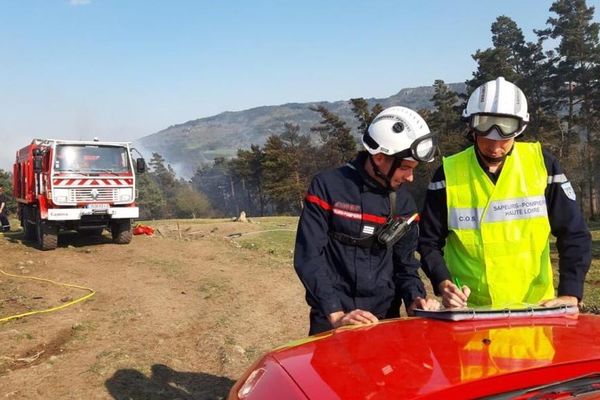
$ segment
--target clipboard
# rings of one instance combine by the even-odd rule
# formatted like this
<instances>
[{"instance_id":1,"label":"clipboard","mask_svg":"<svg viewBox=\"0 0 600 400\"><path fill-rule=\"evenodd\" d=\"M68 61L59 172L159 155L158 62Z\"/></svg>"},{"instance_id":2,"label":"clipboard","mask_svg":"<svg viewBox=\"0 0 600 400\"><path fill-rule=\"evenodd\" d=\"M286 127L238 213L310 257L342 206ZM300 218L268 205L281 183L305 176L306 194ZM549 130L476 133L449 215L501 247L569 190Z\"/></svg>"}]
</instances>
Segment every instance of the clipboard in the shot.
<instances>
[{"instance_id":1,"label":"clipboard","mask_svg":"<svg viewBox=\"0 0 600 400\"><path fill-rule=\"evenodd\" d=\"M441 320L454 321L491 320L495 319L520 319L540 317L557 317L578 314L579 310L577 306L559 305L561 306L548 307L532 304L520 304L504 307L476 307L436 310L430 310L414 309L415 316Z\"/></svg>"}]
</instances>

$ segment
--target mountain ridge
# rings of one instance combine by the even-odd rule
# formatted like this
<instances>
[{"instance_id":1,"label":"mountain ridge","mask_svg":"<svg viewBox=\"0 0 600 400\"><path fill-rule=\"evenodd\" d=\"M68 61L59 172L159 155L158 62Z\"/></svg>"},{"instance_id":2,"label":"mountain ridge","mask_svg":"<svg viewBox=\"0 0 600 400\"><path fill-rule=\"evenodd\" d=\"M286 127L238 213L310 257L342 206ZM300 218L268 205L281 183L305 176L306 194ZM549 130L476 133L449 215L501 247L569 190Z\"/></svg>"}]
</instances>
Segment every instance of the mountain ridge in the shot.
<instances>
[{"instance_id":1,"label":"mountain ridge","mask_svg":"<svg viewBox=\"0 0 600 400\"><path fill-rule=\"evenodd\" d=\"M145 154L159 153L176 171L179 176L190 178L199 165L212 162L216 157L231 157L236 155L238 149L248 149L251 144L262 145L270 135L283 133L285 123L299 124L302 134L311 134L310 128L320 122L320 115L309 108L322 105L342 118L353 130L353 134L358 137L357 126L348 99L332 102L328 101L300 103L296 102L267 106L259 106L239 111L226 111L212 116L196 119L173 125L135 141L135 145L142 148ZM422 86L413 88L405 88L393 95L386 98L365 98L370 107L378 103L385 107L396 105L404 106L414 109L429 109L433 107L430 100L434 93L434 86ZM466 88L464 83L448 84L450 90L463 94Z\"/></svg>"}]
</instances>

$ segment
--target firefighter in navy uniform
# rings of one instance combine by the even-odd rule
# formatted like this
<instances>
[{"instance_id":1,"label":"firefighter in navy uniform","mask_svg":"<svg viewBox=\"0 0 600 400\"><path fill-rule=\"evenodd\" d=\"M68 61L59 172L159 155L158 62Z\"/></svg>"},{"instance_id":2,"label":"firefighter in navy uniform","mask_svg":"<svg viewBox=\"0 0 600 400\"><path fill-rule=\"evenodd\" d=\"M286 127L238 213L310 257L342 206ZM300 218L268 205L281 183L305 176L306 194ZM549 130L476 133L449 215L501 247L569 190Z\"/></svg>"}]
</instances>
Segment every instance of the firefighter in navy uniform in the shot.
<instances>
[{"instance_id":1,"label":"firefighter in navy uniform","mask_svg":"<svg viewBox=\"0 0 600 400\"><path fill-rule=\"evenodd\" d=\"M548 306L577 305L583 294L583 283L591 262L591 237L576 200L575 192L555 158L538 143L515 142L515 138L523 132L529 120L526 98L517 86L499 77L480 86L471 95L463 114L475 144L460 153L444 158L442 166L436 171L429 186L420 226L419 250L424 269L445 307L460 307L468 305L489 305L502 307L517 303L537 303ZM556 245L559 256L559 282L557 296L554 291L552 270L549 252L549 233L557 238Z\"/></svg>"},{"instance_id":2,"label":"firefighter in navy uniform","mask_svg":"<svg viewBox=\"0 0 600 400\"><path fill-rule=\"evenodd\" d=\"M0 231L5 232L6 232L10 231L10 225L9 221L7 217L8 212L6 195L4 194L4 190L3 186L0 185L0 219L1 229Z\"/></svg>"},{"instance_id":3,"label":"firefighter in navy uniform","mask_svg":"<svg viewBox=\"0 0 600 400\"><path fill-rule=\"evenodd\" d=\"M295 269L306 290L306 301L311 306L309 336L344 325L376 323L379 319L398 317L402 300L409 314L416 307L426 309L439 309L438 300L427 298L423 284L418 275L419 262L414 258L418 239L417 213L415 202L403 184L413 180L413 170L419 163L433 160L436 149L436 142L426 123L415 111L402 107L391 107L381 112L372 122L362 140L366 151L359 152L355 160L342 167L320 173L311 182L300 219L296 240L294 262Z\"/></svg>"}]
</instances>

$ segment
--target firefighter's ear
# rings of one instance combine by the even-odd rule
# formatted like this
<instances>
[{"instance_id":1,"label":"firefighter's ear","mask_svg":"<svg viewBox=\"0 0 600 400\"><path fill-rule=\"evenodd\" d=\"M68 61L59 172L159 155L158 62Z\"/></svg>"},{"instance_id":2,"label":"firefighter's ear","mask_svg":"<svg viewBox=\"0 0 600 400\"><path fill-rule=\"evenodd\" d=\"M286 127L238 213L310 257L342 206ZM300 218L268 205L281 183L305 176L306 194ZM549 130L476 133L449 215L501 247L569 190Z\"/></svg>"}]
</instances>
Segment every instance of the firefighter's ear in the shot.
<instances>
[{"instance_id":1,"label":"firefighter's ear","mask_svg":"<svg viewBox=\"0 0 600 400\"><path fill-rule=\"evenodd\" d=\"M386 159L388 156L382 153L378 153L371 156L376 166L380 167L385 163Z\"/></svg>"}]
</instances>

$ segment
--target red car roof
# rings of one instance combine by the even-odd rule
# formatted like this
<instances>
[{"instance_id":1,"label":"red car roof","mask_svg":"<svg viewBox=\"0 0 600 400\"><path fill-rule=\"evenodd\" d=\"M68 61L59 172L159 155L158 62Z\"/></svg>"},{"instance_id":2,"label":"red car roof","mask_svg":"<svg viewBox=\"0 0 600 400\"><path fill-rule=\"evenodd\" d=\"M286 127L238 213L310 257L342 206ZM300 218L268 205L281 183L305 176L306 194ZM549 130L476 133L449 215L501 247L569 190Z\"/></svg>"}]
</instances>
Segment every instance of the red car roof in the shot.
<instances>
[{"instance_id":1,"label":"red car roof","mask_svg":"<svg viewBox=\"0 0 600 400\"><path fill-rule=\"evenodd\" d=\"M600 316L582 314L568 317L509 320L450 322L418 318L411 318L381 322L375 325L332 331L309 339L300 345L294 345L275 351L270 354L285 370L309 399L335 399L456 398L473 398L572 378L600 371Z\"/></svg>"}]
</instances>

